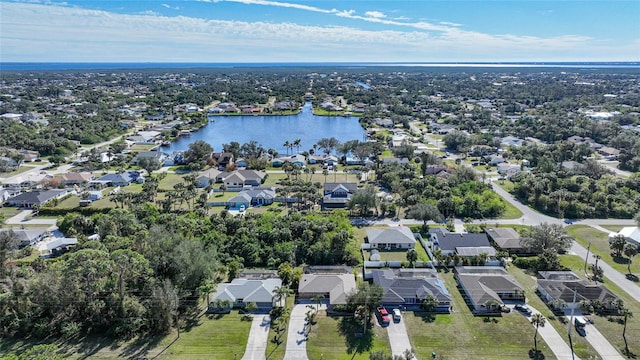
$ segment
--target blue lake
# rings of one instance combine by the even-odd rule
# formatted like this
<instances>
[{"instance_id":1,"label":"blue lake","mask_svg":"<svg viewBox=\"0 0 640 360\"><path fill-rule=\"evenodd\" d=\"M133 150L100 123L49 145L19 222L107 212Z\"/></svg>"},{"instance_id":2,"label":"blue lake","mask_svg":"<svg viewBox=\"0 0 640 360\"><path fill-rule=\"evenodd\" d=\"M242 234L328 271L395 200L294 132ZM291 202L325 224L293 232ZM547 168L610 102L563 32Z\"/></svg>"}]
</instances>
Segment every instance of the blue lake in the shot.
<instances>
[{"instance_id":1,"label":"blue lake","mask_svg":"<svg viewBox=\"0 0 640 360\"><path fill-rule=\"evenodd\" d=\"M297 139L301 140L300 152L307 151L322 138L334 137L341 142L352 140L364 141L365 134L356 117L326 116L316 116L312 114L311 103L306 103L299 114L286 116L220 116L210 117L210 121L206 126L187 137L181 137L168 147L163 147L162 151L169 153L187 150L189 145L198 140L203 140L210 144L216 151L221 151L223 144L235 141L241 145L254 139L266 149L273 148L280 154L285 154L292 151L287 149L282 145L287 141L292 142Z\"/></svg>"}]
</instances>

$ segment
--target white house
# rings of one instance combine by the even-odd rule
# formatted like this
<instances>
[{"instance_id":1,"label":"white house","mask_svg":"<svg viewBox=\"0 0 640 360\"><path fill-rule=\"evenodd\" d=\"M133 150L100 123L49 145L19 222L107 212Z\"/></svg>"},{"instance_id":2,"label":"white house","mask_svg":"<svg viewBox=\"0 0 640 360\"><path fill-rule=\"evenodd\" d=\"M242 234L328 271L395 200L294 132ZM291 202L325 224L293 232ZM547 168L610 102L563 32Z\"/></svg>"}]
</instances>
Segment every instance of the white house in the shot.
<instances>
[{"instance_id":1,"label":"white house","mask_svg":"<svg viewBox=\"0 0 640 360\"><path fill-rule=\"evenodd\" d=\"M411 249L415 248L416 242L415 236L409 227L394 227L392 228L373 228L367 230L367 239L372 248L385 249Z\"/></svg>"},{"instance_id":2,"label":"white house","mask_svg":"<svg viewBox=\"0 0 640 360\"><path fill-rule=\"evenodd\" d=\"M637 245L640 245L640 227L635 226L637 227L625 227L621 229L618 233L613 232L609 234L609 241L610 241L616 236L620 235L624 237L627 241L628 242L633 243Z\"/></svg>"}]
</instances>

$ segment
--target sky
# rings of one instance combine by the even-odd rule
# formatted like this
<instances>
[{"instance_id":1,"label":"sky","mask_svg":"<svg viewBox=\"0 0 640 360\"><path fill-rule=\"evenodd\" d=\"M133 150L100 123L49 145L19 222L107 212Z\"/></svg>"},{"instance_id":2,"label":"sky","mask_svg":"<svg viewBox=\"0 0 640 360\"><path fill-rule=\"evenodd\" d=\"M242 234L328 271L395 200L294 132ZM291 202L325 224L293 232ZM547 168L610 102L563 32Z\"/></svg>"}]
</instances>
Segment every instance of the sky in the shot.
<instances>
[{"instance_id":1,"label":"sky","mask_svg":"<svg viewBox=\"0 0 640 360\"><path fill-rule=\"evenodd\" d=\"M284 1L261 0L66 0L0 0L0 62L190 62L213 63L326 62L549 62L572 61L640 61L640 0L535 1L531 0L436 0Z\"/></svg>"}]
</instances>

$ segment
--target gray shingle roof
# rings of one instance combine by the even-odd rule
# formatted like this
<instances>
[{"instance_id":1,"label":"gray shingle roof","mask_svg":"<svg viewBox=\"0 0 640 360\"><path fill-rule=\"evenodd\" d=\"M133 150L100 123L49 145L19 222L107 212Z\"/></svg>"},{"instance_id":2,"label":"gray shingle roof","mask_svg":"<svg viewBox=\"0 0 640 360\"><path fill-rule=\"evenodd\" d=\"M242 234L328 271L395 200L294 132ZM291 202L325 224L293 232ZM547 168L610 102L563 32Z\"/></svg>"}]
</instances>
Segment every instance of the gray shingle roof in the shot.
<instances>
[{"instance_id":1,"label":"gray shingle roof","mask_svg":"<svg viewBox=\"0 0 640 360\"><path fill-rule=\"evenodd\" d=\"M367 230L367 234L368 242L372 244L377 244L381 243L386 244L397 244L414 243L416 242L415 237L413 233L410 228L402 226L385 229L379 229L375 228Z\"/></svg>"}]
</instances>

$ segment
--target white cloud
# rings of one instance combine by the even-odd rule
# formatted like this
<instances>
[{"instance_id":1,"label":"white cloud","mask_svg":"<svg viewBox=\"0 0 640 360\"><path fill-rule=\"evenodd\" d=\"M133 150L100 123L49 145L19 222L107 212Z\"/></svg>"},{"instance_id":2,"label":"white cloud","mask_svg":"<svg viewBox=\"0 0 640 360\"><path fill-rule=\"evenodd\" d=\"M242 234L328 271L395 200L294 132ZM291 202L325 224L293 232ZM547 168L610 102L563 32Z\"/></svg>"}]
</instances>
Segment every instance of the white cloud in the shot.
<instances>
[{"instance_id":1,"label":"white cloud","mask_svg":"<svg viewBox=\"0 0 640 360\"><path fill-rule=\"evenodd\" d=\"M452 22L442 21L438 23L446 26L459 27L463 25L461 24Z\"/></svg>"},{"instance_id":2,"label":"white cloud","mask_svg":"<svg viewBox=\"0 0 640 360\"><path fill-rule=\"evenodd\" d=\"M366 13L365 11L365 15L369 17L376 18L384 18L387 16L383 13L378 11L367 11Z\"/></svg>"},{"instance_id":3,"label":"white cloud","mask_svg":"<svg viewBox=\"0 0 640 360\"><path fill-rule=\"evenodd\" d=\"M159 16L155 14L130 15L78 8L4 2L2 6L1 61L24 61L125 62L130 61L161 62L263 62L370 61L374 62L397 61L405 62L444 61L583 61L628 60L637 52L638 42L625 44L598 42L583 36L569 35L546 38L532 36L494 35L464 30L454 27L421 22L406 26L374 31L344 26L305 26L289 22L283 23L212 20L181 16ZM357 16L353 11L336 12L329 10L332 14L384 24L398 22L391 20Z\"/></svg>"}]
</instances>

